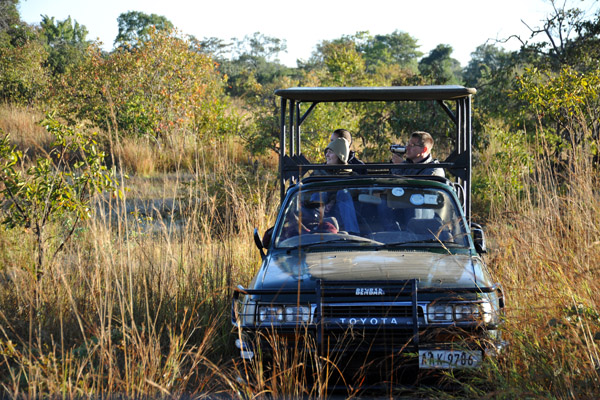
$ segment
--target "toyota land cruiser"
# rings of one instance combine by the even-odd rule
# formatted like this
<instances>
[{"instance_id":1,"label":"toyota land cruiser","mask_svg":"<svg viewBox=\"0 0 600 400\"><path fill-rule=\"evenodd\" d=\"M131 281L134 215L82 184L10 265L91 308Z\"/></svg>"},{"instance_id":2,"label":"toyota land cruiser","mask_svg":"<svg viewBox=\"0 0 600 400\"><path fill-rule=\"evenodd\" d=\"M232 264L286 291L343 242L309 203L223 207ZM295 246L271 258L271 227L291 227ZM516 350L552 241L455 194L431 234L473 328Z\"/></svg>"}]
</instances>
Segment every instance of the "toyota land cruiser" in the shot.
<instances>
[{"instance_id":1,"label":"toyota land cruiser","mask_svg":"<svg viewBox=\"0 0 600 400\"><path fill-rule=\"evenodd\" d=\"M484 231L471 221L471 97L476 90L459 86L426 86L422 87L296 88L275 91L281 98L280 168L282 202L276 222L269 239L263 241L255 230L255 240L263 258L261 267L247 289L239 285L235 291L232 308L232 322L236 329L236 344L243 359L252 360L258 350L268 354L269 344L261 341L264 333L274 333L287 338L290 347L310 337L321 357L336 360L346 380L357 378L357 371L376 370L380 379L407 370L426 372L431 370L479 368L485 357L495 355L503 346L499 329L502 323L504 296L500 284L494 282L481 256L485 251ZM319 102L398 101L429 101L440 104L455 125L454 152L437 166L445 169L454 180L430 176L406 176L390 173L390 163L375 163L343 165L361 173L352 175L306 175L308 171L325 168L323 164L311 164L300 152L300 126ZM306 114L301 114L303 104L309 104Z\"/></svg>"}]
</instances>

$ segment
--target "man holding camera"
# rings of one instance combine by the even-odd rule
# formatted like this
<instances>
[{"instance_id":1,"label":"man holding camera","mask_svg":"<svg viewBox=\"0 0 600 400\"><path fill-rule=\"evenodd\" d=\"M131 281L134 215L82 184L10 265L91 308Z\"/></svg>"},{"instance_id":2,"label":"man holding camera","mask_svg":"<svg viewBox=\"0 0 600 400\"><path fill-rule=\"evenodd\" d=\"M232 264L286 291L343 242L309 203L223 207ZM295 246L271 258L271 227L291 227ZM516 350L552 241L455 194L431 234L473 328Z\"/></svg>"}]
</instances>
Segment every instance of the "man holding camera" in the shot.
<instances>
[{"instance_id":1,"label":"man holding camera","mask_svg":"<svg viewBox=\"0 0 600 400\"><path fill-rule=\"evenodd\" d=\"M440 162L431 156L431 152L434 142L432 137L429 133L422 131L417 131L412 133L409 141L405 147L399 146L392 146L392 162L395 164L437 164ZM389 171L393 174L406 175L431 175L445 177L445 173L443 168L432 166L428 168L393 168ZM405 160L400 156L403 152Z\"/></svg>"}]
</instances>

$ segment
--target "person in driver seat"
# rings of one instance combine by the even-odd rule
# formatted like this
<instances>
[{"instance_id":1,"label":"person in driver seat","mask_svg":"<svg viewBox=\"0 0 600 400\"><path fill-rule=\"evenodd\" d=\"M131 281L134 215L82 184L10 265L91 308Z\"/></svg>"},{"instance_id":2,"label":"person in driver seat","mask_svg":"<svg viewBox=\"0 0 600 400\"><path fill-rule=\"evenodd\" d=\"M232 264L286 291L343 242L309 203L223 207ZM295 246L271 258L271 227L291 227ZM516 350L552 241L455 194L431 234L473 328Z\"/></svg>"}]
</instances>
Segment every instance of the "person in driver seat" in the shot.
<instances>
[{"instance_id":1,"label":"person in driver seat","mask_svg":"<svg viewBox=\"0 0 600 400\"><path fill-rule=\"evenodd\" d=\"M357 235L360 233L359 225L357 220L356 211L350 193L345 189L343 190L328 192L317 192L312 194L310 200L310 204L319 210L320 218L323 223L330 222L338 226L338 230Z\"/></svg>"}]
</instances>

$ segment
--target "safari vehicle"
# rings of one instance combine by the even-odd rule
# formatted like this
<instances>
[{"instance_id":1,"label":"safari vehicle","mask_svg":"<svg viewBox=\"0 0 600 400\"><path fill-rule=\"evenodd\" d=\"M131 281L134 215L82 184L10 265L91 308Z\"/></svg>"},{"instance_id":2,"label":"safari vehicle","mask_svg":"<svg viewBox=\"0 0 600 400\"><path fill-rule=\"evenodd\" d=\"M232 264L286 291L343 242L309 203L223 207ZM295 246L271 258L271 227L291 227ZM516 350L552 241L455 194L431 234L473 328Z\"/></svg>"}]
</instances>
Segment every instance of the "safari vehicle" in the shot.
<instances>
[{"instance_id":1,"label":"safari vehicle","mask_svg":"<svg viewBox=\"0 0 600 400\"><path fill-rule=\"evenodd\" d=\"M252 360L259 351L268 355L270 348L264 338L271 332L285 338L289 347L302 343L312 343L322 360L334 360L347 381L374 371L385 380L395 379L408 370L423 375L433 370L478 368L485 357L495 355L503 346L499 329L502 322L504 297L501 286L493 281L480 255L486 251L483 230L471 221L471 98L476 90L459 86L423 86L419 87L294 88L275 91L281 100L280 166L281 206L271 237L263 241L255 229L254 238L262 256L262 265L248 287L237 286L232 305L232 322L236 328L236 344L243 359ZM301 153L301 125L319 104L326 102L414 102L428 101L441 106L454 126L454 150L446 160L435 165L445 169L450 179L431 176L406 176L390 173L391 163L350 164L342 166L361 173L349 175L335 174L337 166L310 163ZM331 170L331 175L310 175L310 170Z\"/></svg>"}]
</instances>

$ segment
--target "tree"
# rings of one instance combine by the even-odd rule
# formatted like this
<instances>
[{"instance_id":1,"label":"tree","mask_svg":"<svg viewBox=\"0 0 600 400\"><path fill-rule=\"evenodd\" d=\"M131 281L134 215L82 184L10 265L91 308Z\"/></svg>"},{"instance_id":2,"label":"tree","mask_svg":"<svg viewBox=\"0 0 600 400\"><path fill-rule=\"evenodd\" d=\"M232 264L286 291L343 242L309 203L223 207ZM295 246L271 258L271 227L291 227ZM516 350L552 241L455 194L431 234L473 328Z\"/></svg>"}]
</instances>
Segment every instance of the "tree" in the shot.
<instances>
[{"instance_id":1,"label":"tree","mask_svg":"<svg viewBox=\"0 0 600 400\"><path fill-rule=\"evenodd\" d=\"M468 64L463 71L463 78L466 86L473 87L479 87L510 63L510 53L492 44L486 43L477 47L475 51L471 53L471 58Z\"/></svg>"},{"instance_id":2,"label":"tree","mask_svg":"<svg viewBox=\"0 0 600 400\"><path fill-rule=\"evenodd\" d=\"M41 44L36 41L29 41L17 47L9 46L0 46L0 99L6 102L12 102L16 104L30 105L41 97L48 82L46 71L43 66L47 57L47 53Z\"/></svg>"},{"instance_id":3,"label":"tree","mask_svg":"<svg viewBox=\"0 0 600 400\"><path fill-rule=\"evenodd\" d=\"M525 104L515 96L511 95L515 88L514 78L523 67L521 61L516 52L508 52L492 44L487 43L477 47L471 55L471 59L463 71L465 86L477 88L477 92L473 104L477 117L474 121L474 129L482 133L474 136L475 145L483 145L486 141L481 127L489 124L491 119L502 121L517 129L522 124L521 115L519 111Z\"/></svg>"},{"instance_id":4,"label":"tree","mask_svg":"<svg viewBox=\"0 0 600 400\"><path fill-rule=\"evenodd\" d=\"M230 48L233 46L233 43L228 43L224 40L216 37L204 38L201 41L192 35L190 35L189 39L193 46L195 48L202 53L210 56L217 61L221 63L225 60Z\"/></svg>"},{"instance_id":5,"label":"tree","mask_svg":"<svg viewBox=\"0 0 600 400\"><path fill-rule=\"evenodd\" d=\"M364 59L354 46L347 44L332 44L326 49L325 65L327 70L331 76L331 84L334 86L354 86L363 84L366 77L366 67Z\"/></svg>"},{"instance_id":6,"label":"tree","mask_svg":"<svg viewBox=\"0 0 600 400\"><path fill-rule=\"evenodd\" d=\"M598 60L600 57L600 10L598 10L592 20L583 20L575 27L578 37L574 44L575 50L574 48L575 57L587 65L593 65L594 60Z\"/></svg>"},{"instance_id":7,"label":"tree","mask_svg":"<svg viewBox=\"0 0 600 400\"><path fill-rule=\"evenodd\" d=\"M91 199L95 192L117 191L117 184L112 175L104 165L104 153L100 151L93 135L86 135L60 123L50 114L42 123L55 138L52 148L48 154L35 160L30 168L23 169L23 154L10 144L9 136L0 131L0 173L1 193L0 201L5 212L3 223L10 228L20 227L25 228L34 235L37 250L36 265L33 275L37 277L43 273L47 250L51 247L54 249L51 259L58 254L73 234L80 221L90 218L92 212ZM49 224L58 223L62 229L61 235L53 236L46 235ZM79 161L69 162L72 156L80 157Z\"/></svg>"},{"instance_id":8,"label":"tree","mask_svg":"<svg viewBox=\"0 0 600 400\"><path fill-rule=\"evenodd\" d=\"M150 36L151 28L161 31L170 31L174 28L172 23L166 17L153 14L149 15L139 11L130 11L125 13L121 13L117 19L119 28L117 36L114 42L115 47L124 47L129 46L133 47L149 40Z\"/></svg>"},{"instance_id":9,"label":"tree","mask_svg":"<svg viewBox=\"0 0 600 400\"><path fill-rule=\"evenodd\" d=\"M269 83L263 84L254 83L250 92L252 95L244 96L244 107L250 111L244 121L244 126L239 131L239 136L245 141L247 150L252 154L263 154L269 150L277 153L279 142L279 98L273 95L275 89L298 86L298 82L291 80L288 76L284 76Z\"/></svg>"},{"instance_id":10,"label":"tree","mask_svg":"<svg viewBox=\"0 0 600 400\"><path fill-rule=\"evenodd\" d=\"M568 8L566 0L560 6L556 0L549 0L552 10L541 27L531 27L525 23L530 31L530 37L525 39L515 34L509 38L516 38L521 44L520 56L537 67L558 72L564 66L571 66L583 71L588 65L594 70L600 51L599 45L600 39L600 11L596 11L595 18L590 20L584 11L578 8Z\"/></svg>"},{"instance_id":11,"label":"tree","mask_svg":"<svg viewBox=\"0 0 600 400\"><path fill-rule=\"evenodd\" d=\"M190 42L165 31L150 32L148 41L139 40L132 49L118 49L105 57L98 48L91 47L84 61L53 82L52 91L47 94L53 106L72 121L87 120L105 129L115 128L123 134L154 139L160 143L168 142L173 134L188 134L199 137L221 137L228 133L230 119L225 116L224 80L210 57L193 48Z\"/></svg>"},{"instance_id":12,"label":"tree","mask_svg":"<svg viewBox=\"0 0 600 400\"><path fill-rule=\"evenodd\" d=\"M531 34L526 38L514 35L507 39L517 39L522 45L518 52L504 53L490 46L480 46L472 56L472 60L464 71L468 85L476 85L479 91L473 101L480 117L476 121L489 123L492 118L507 124L513 129L526 127L527 132L536 132L540 125L550 131L563 128L549 117L549 109L539 114L546 116L539 121L536 113L525 112L535 103L542 111L547 105L544 100L532 101L531 96L548 82L559 82L561 76L564 82L578 81L570 75L578 72L585 75L597 73L597 61L600 55L600 14L597 10L593 18L577 8L569 8L566 0L560 4L555 0L550 0L551 11L539 27L526 24ZM572 85L573 92L569 97L577 96L581 90ZM571 136L564 132L556 136ZM552 85L552 90L558 90L556 85ZM522 95L530 89L531 93Z\"/></svg>"},{"instance_id":13,"label":"tree","mask_svg":"<svg viewBox=\"0 0 600 400\"><path fill-rule=\"evenodd\" d=\"M396 135L404 136L406 141L410 133L416 130L424 130L430 132L437 143L436 148L441 149L448 145L448 140L453 140L455 128L446 114L438 104L433 102L400 102L394 105L394 109L391 114L382 116L390 126L388 130ZM426 84L433 85L459 84L461 80L460 63L451 57L453 49L448 45L440 44L418 62L419 75L410 76L405 79L406 84L413 85L422 85Z\"/></svg>"},{"instance_id":14,"label":"tree","mask_svg":"<svg viewBox=\"0 0 600 400\"><path fill-rule=\"evenodd\" d=\"M89 44L86 38L88 32L85 26L81 25L76 21L72 21L70 17L62 21L55 21L54 17L49 17L43 14L42 18L40 35L48 52L47 65L53 75L61 74L65 72L68 67L81 61Z\"/></svg>"},{"instance_id":15,"label":"tree","mask_svg":"<svg viewBox=\"0 0 600 400\"><path fill-rule=\"evenodd\" d=\"M291 74L290 69L279 62L278 56L282 51L286 51L286 41L256 32L251 36L245 36L242 40L232 39L232 58L228 60L223 58L219 59L221 72L227 76L229 84L228 94L235 96L243 96L247 97L258 95L262 90L255 85L267 85ZM212 42L213 46L229 46L218 42Z\"/></svg>"},{"instance_id":16,"label":"tree","mask_svg":"<svg viewBox=\"0 0 600 400\"><path fill-rule=\"evenodd\" d=\"M47 57L47 53L37 39L35 29L21 21L17 8L18 0L0 0L0 100L25 105L31 104L43 93L47 80L46 72L43 67Z\"/></svg>"},{"instance_id":17,"label":"tree","mask_svg":"<svg viewBox=\"0 0 600 400\"><path fill-rule=\"evenodd\" d=\"M327 58L330 58L335 51L342 48L351 49L363 56L359 51L358 48L363 48L367 46L368 32L364 31L351 35L344 35L339 38L332 40L324 40L317 45L308 60L299 60L299 67L306 71L313 71L326 68L326 62Z\"/></svg>"},{"instance_id":18,"label":"tree","mask_svg":"<svg viewBox=\"0 0 600 400\"><path fill-rule=\"evenodd\" d=\"M430 84L438 85L449 84L458 84L461 79L460 63L451 57L453 49L450 45L440 44L435 48L429 54L420 60L418 66L419 71L426 81Z\"/></svg>"},{"instance_id":19,"label":"tree","mask_svg":"<svg viewBox=\"0 0 600 400\"><path fill-rule=\"evenodd\" d=\"M19 1L17 0L0 0L0 47L5 48L9 47L14 48L20 47L37 38L35 30L31 26L20 20L20 16L17 8Z\"/></svg>"},{"instance_id":20,"label":"tree","mask_svg":"<svg viewBox=\"0 0 600 400\"><path fill-rule=\"evenodd\" d=\"M358 49L364 56L367 68L371 69L376 65L396 64L403 68L413 70L417 69L417 59L422 56L422 52L418 51L418 47L417 40L407 33L396 30L393 33L385 35L376 35L372 37L368 37L364 45L359 45Z\"/></svg>"},{"instance_id":21,"label":"tree","mask_svg":"<svg viewBox=\"0 0 600 400\"><path fill-rule=\"evenodd\" d=\"M4 32L9 30L13 26L20 23L20 18L19 13L17 7L19 0L0 0L0 32Z\"/></svg>"},{"instance_id":22,"label":"tree","mask_svg":"<svg viewBox=\"0 0 600 400\"><path fill-rule=\"evenodd\" d=\"M233 58L241 58L243 55L255 59L261 58L267 61L273 61L278 62L278 54L287 50L287 46L286 41L281 39L264 35L259 32L255 32L252 36L245 36L243 40L236 41Z\"/></svg>"},{"instance_id":23,"label":"tree","mask_svg":"<svg viewBox=\"0 0 600 400\"><path fill-rule=\"evenodd\" d=\"M584 73L576 71L573 67L565 67L558 73L545 71L534 68L527 69L517 80L518 88L515 94L528 105L522 110L540 125L541 132L550 148L558 158L560 151L566 147L578 147L583 144L591 146L594 150L596 156L598 156L598 141L600 137L600 69Z\"/></svg>"},{"instance_id":24,"label":"tree","mask_svg":"<svg viewBox=\"0 0 600 400\"><path fill-rule=\"evenodd\" d=\"M368 77L364 55L359 49L365 47L369 38L368 32L359 32L354 35L345 35L340 38L330 41L325 40L318 44L316 49L312 54L310 59L306 63L302 63L302 68L306 71L315 71L320 78L320 84L330 86L354 86L367 85Z\"/></svg>"}]
</instances>

